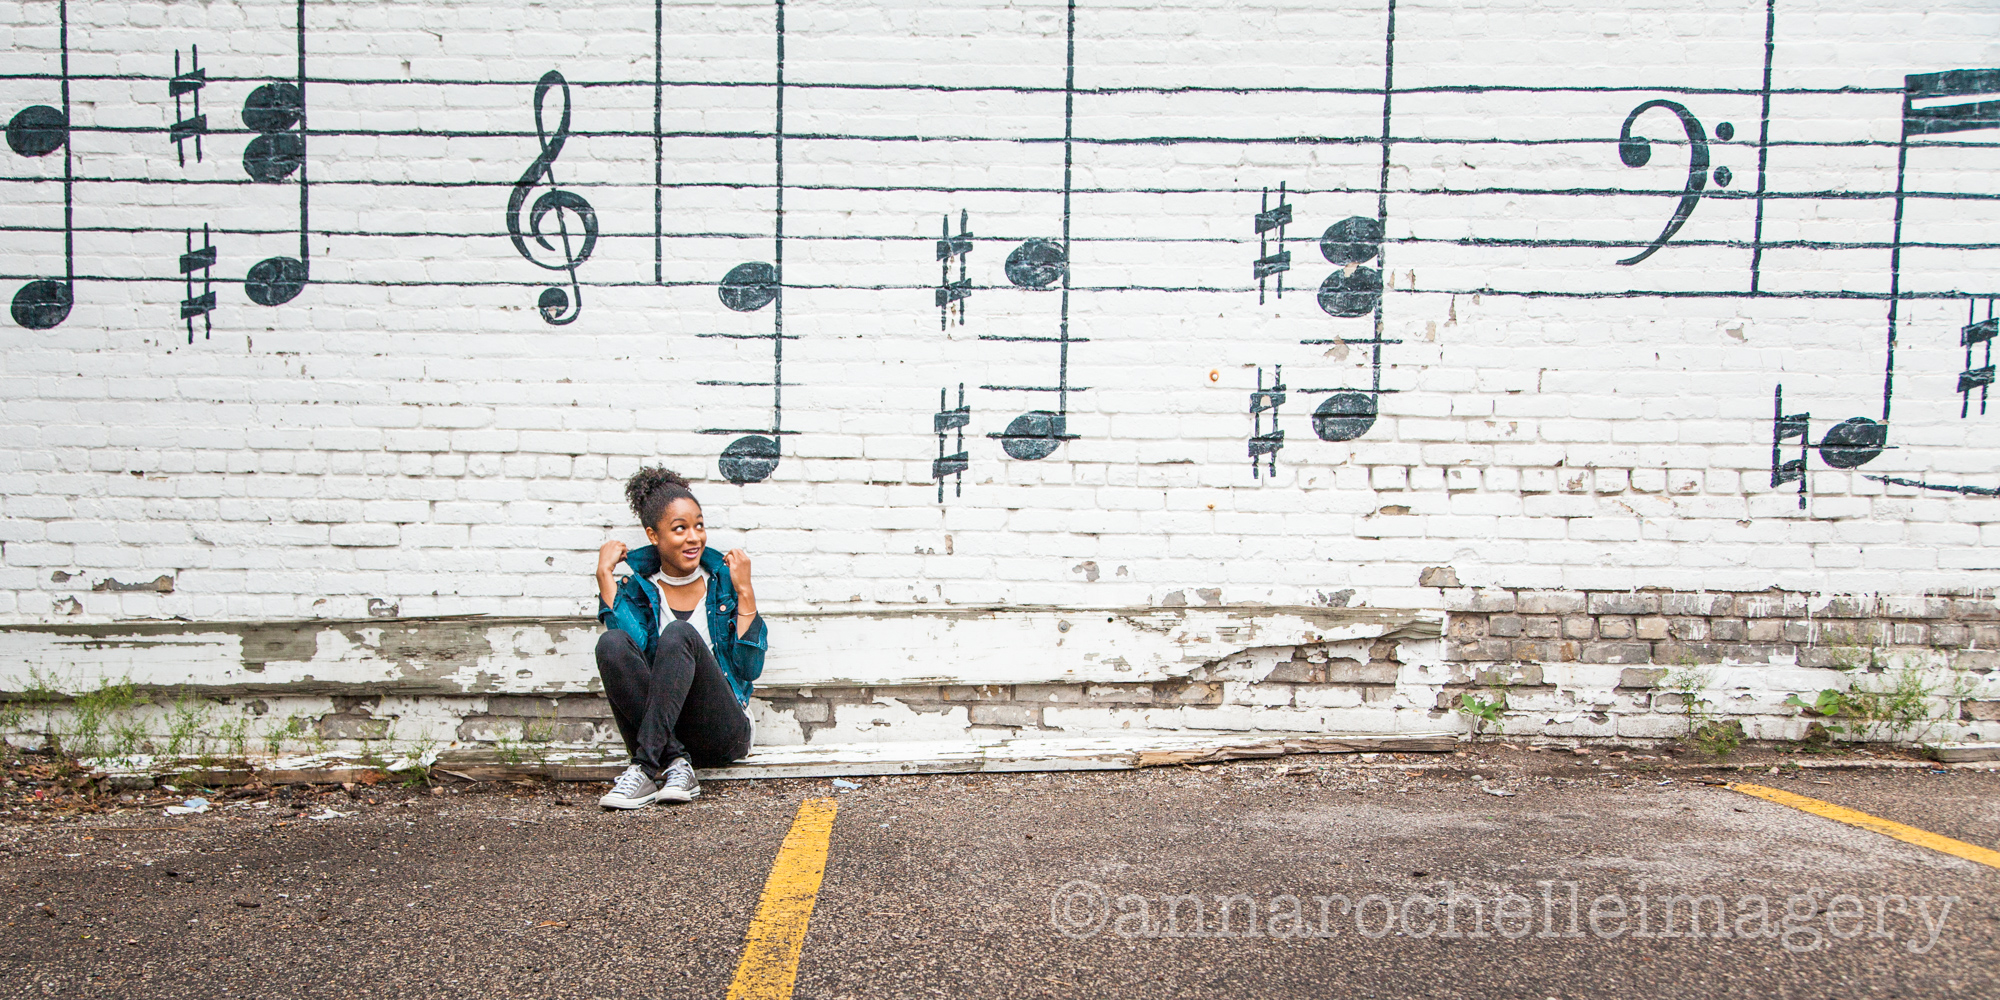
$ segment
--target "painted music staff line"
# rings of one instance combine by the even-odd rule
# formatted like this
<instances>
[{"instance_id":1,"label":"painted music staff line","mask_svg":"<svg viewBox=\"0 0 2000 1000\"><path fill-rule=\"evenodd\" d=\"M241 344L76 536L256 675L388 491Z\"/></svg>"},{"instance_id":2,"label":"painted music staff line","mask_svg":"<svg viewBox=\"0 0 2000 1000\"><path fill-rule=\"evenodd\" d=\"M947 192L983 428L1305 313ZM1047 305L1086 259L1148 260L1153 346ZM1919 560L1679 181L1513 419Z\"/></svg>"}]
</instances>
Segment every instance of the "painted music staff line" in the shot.
<instances>
[{"instance_id":1,"label":"painted music staff line","mask_svg":"<svg viewBox=\"0 0 2000 1000\"><path fill-rule=\"evenodd\" d=\"M1608 298L1683 297L1743 297L1744 290L1723 288L1683 291L1641 289L1577 292L1532 288L1481 287L1402 289L1396 290L1429 295L1470 294ZM1414 197L1502 194L1541 195L1564 197L1629 195L1636 192L1620 188L1559 189L1443 188L1393 188L1390 193ZM313 134L391 139L407 135L431 138L535 138L519 130L395 129L316 129ZM843 142L1001 141L1060 142L1062 137L1001 140L970 136L917 136L822 134L786 135L786 141ZM1169 135L1145 138L1147 144L1208 143L1234 144L1276 142L1292 145L1320 142L1343 143L1358 141L1355 137L1296 136L1243 138L1224 136ZM1524 92L1561 94L1635 90L1651 92L1758 96L1759 90L1662 86L1610 88L1553 86L1513 88ZM422 80L318 77L314 86L365 86L418 83L440 86L532 86L534 81L484 80ZM1534 144L1602 144L1614 141L1596 135L1527 140L1436 138L1393 136L1392 145L1428 145L1441 143ZM512 176L505 181L486 179L438 181L408 180L320 180L313 183L394 188L398 187L447 189L470 186L513 186ZM1151 186L1132 186L1072 186L1073 192L1095 194L1146 193L1151 194L1260 193L1262 189ZM484 230L450 231L416 230L372 230L326 231L327 235L383 237L441 237L472 240L491 238ZM1414 247L1430 244L1464 246L1521 245L1524 241L1471 238L1436 238L1399 235L1394 242ZM1562 247L1595 246L1622 250L1643 249L1650 241L1565 239L1531 240L1535 246ZM1249 289L1240 284L1220 283L1195 286L1128 285L1115 288L1194 293L1239 294ZM1381 95L1378 88L1228 88L1206 88L1231 93L1280 92ZM1901 88L1792 88L1773 92L1793 95L1864 96L1877 93L1901 93ZM952 192L960 187L905 185L828 185L829 189L863 192ZM1822 197L1891 198L1892 192L1848 191L1769 192L1769 197L1816 198ZM1754 240L1689 239L1678 234L1671 242L1673 246L1758 248ZM1783 245L1795 249L1888 247L1886 243L1796 240ZM1392 95L1489 90L1497 88L1479 84L1394 88ZM1828 291L1763 291L1763 297L1788 298L1868 297L1862 293ZM709 283L695 282L581 281L593 288L608 288ZM515 280L474 280L452 283L452 287L528 287L540 283ZM641 137L651 140L655 131L572 130L572 136ZM1170 89L1176 92L1201 92L1205 88L1075 88L1078 94ZM757 187L761 185L732 182L663 182L662 187ZM733 86L731 81L682 80L659 83L665 88ZM88 79L170 81L172 77L140 74L93 74ZM439 283L416 280L339 282L375 286L432 287ZM590 81L592 87L655 86L654 79ZM661 138L741 137L746 133L661 132ZM919 284L886 283L852 286L878 290L932 288L928 280ZM1360 188L1326 187L1313 194L1376 194L1376 185ZM1061 189L995 186L978 190L1057 194ZM128 182L128 177L78 176L77 184L111 184ZM1038 93L1051 88L990 86L959 89ZM786 91L802 88L837 88L851 85L786 81ZM1707 190L1702 198L1734 197L1755 198L1754 192ZM875 89L937 90L941 88L920 84L869 85ZM1796 140L1772 144L1799 147L1858 144ZM871 240L902 238L859 233L848 236L819 236L813 238ZM1143 243L1151 237L1101 237L1077 238L1075 242L1115 240ZM1129 141L1072 136L1073 143L1105 143ZM1085 293L1114 290L1072 283L1072 292ZM1953 197L1987 200L2000 199L2000 194L1957 194ZM715 235L707 233L663 233L661 239ZM40 79L46 74L0 74L11 79ZM1963 296L1905 293L1902 298ZM30 182L30 178L0 178L0 183ZM595 186L615 189L622 184L613 180ZM632 181L623 186L652 186L650 181ZM1679 199L1684 190L1658 192ZM209 75L208 83L227 82L225 78ZM1167 241L1182 244L1201 241L1177 238ZM1243 243L1230 237L1215 242ZM141 227L119 231L156 231ZM117 129L133 134L144 129ZM2000 244L1976 244L1980 249ZM224 130L210 129L210 137ZM1371 144L1380 137L1366 137ZM156 130L165 135L170 127ZM98 276L79 276L92 281ZM111 280L131 280L107 276Z\"/></svg>"},{"instance_id":2,"label":"painted music staff line","mask_svg":"<svg viewBox=\"0 0 2000 1000\"><path fill-rule=\"evenodd\" d=\"M1567 298L1746 298L1745 290L1724 288L1665 291L1641 288L1603 291L1570 291L1540 288L1512 288L1484 286L1459 288L1391 289L1403 293L1440 296L1458 294L1516 295ZM1404 235L1393 240L1399 245L1510 246L1526 243L1549 247L1601 247L1625 251L1645 248L1647 240L1548 239L1525 241L1470 237L1442 238ZM1393 195L1417 197L1452 197L1494 194L1545 195L1565 198L1628 195L1636 192L1621 188L1561 189L1470 188L1448 189L1408 187L1390 189ZM533 133L518 130L404 129L314 129L314 135L367 137L385 139L412 136L428 138L535 138ZM1235 295L1254 290L1254 285L1222 282L1197 285L1130 284L1113 288L1071 283L1073 294L1136 290ZM437 180L314 180L313 185L335 184L387 188L511 187L516 182L512 176L503 181L497 179ZM1040 138L998 140L979 137L818 134L798 135L787 133L785 141L844 142L975 141L1039 142ZM1076 194L1142 193L1151 194L1261 193L1261 188L1097 185L1071 187ZM1148 144L1274 142L1296 145L1319 142L1346 143L1357 141L1350 137L1296 136L1251 138L1171 135L1146 138ZM490 239L492 234L483 230L322 230L322 235L343 236L448 238L470 240ZM1442 139L1396 136L1390 140L1394 146L1446 143L1615 144L1615 139L1579 136L1529 140L1495 139ZM1540 87L1521 89L1550 94L1591 93L1608 89L1675 92L1758 95L1758 90L1651 86L1642 88ZM827 189L863 192L956 192L962 188L913 184L891 185L829 185ZM1848 191L1768 192L1771 198L1892 198L1894 192ZM1887 242L1795 240L1781 244L1789 249L1825 249L1888 248ZM1830 290L1760 291L1759 298L1843 298L1872 297L1867 293ZM1781 92L1792 95L1864 96L1879 93L1900 93L1902 89L1850 88L1791 88ZM1753 240L1693 239L1677 233L1671 246L1757 249ZM711 282L589 281L579 277L580 283L593 288L706 285ZM382 287L435 287L441 283L429 281L333 280L315 278L315 283L349 284ZM440 86L532 86L534 81L416 80ZM411 80L315 78L314 86L408 84ZM540 282L495 279L452 282L450 287L536 287ZM1437 86L1393 89L1393 95L1491 89L1477 83L1447 87ZM651 140L654 131L584 130L572 128L572 136L639 137ZM919 283L887 283L845 286L873 290L931 290L934 284L929 278ZM763 185L734 182L664 182L663 187L755 188ZM172 77L137 74L95 74L90 79L117 80L150 80L166 84ZM1317 189L1312 194L1377 194L1376 185L1351 188L1333 186ZM743 137L745 133L661 132L663 138ZM875 241L905 237L858 233L849 235L821 235L813 239L849 239ZM106 176L77 176L77 185L126 183L129 178ZM978 190L1059 194L1061 189L995 186ZM1155 237L1074 237L1074 242L1097 241L1149 242ZM710 87L734 84L727 81L669 81L662 86ZM1753 192L1707 190L1703 200L1725 197L1756 198ZM590 81L593 87L654 85L652 79L641 81ZM1905 293L1902 298L1962 298L1960 293ZM786 90L847 85L786 81ZM662 239L713 236L717 234L697 232L662 232ZM1286 88L1287 92L1353 93L1339 88ZM1807 147L1826 145L1858 145L1798 140L1774 144ZM1952 194L1963 200L2000 200L2000 194ZM1042 92L1034 87L985 87L969 89ZM134 280L128 277L79 275L79 280ZM1073 136L1075 144L1125 141ZM1077 87L1077 94L1131 90L1135 88L1108 88L1098 91ZM2000 248L2000 244L1953 244L1962 248ZM1173 237L1159 242L1185 244L1204 241ZM0 183L28 183L32 178L6 177ZM42 78L36 74L0 74L15 79ZM605 188L618 188L622 183L614 180L593 185ZM649 180L626 182L622 186L652 186ZM127 228L118 232L152 232L156 230L143 227ZM1243 239L1215 238L1218 243L1243 244ZM1260 88L1214 88L1233 92L1256 91ZM1684 190L1658 192L1679 199ZM937 89L911 83L910 90ZM1364 93L1380 96L1381 90L1369 87ZM226 79L209 75L210 85ZM216 229L217 235L232 235L232 231ZM1381 141L1378 136L1366 138L1370 144ZM1296 197L1302 191L1293 187L1289 193ZM224 130L210 129L211 138ZM1201 88L1170 88L1177 92ZM123 132L138 132L142 129L119 129ZM638 235L608 232L604 235ZM1904 246L1920 245L1906 240ZM1060 243L1049 241L1060 251ZM156 130L165 135L168 127Z\"/></svg>"},{"instance_id":3,"label":"painted music staff line","mask_svg":"<svg viewBox=\"0 0 2000 1000\"><path fill-rule=\"evenodd\" d=\"M60 149L63 154L63 221L65 273L61 280L43 278L30 280L14 293L10 315L19 326L33 330L49 330L64 322L72 309L76 284L74 200L75 177L72 150L69 31L66 0L60 0L58 7L60 50L60 109L45 105L32 105L16 113L6 125L6 143L15 154L25 157L44 157Z\"/></svg>"},{"instance_id":4,"label":"painted music staff line","mask_svg":"<svg viewBox=\"0 0 2000 1000\"><path fill-rule=\"evenodd\" d=\"M704 333L697 336L730 339L770 339L772 346L772 375L769 383L704 379L696 384L711 386L768 387L772 390L771 418L768 428L707 428L698 432L705 435L738 435L719 454L718 469L729 482L743 484L765 481L780 465L782 437L796 432L783 430L783 341L797 338L784 332L784 261L785 125L785 0L774 0L774 101L772 138L774 163L772 261L750 261L734 266L716 286L720 302L733 312L753 313L770 306L773 314L770 334L738 334Z\"/></svg>"}]
</instances>

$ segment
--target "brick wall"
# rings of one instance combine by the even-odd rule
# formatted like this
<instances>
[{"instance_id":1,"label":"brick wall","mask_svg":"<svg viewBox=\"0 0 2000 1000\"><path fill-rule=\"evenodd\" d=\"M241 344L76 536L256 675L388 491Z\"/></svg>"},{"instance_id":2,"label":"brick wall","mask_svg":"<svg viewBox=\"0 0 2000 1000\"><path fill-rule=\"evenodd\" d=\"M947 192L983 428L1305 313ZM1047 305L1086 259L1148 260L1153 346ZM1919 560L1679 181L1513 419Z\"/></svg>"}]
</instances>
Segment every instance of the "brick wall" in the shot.
<instances>
[{"instance_id":1,"label":"brick wall","mask_svg":"<svg viewBox=\"0 0 2000 1000\"><path fill-rule=\"evenodd\" d=\"M2000 17L1988 5L1716 0L1553 6L1407 2L1388 4L981 3L784 4L784 142L778 142L778 5L459 0L383 5L234 0L194 5L49 0L0 8L16 75L0 83L0 115L60 103L66 17L70 132L52 152L0 151L8 196L0 262L17 321L0 328L0 624L187 620L191 634L307 618L384 624L462 614L563 621L592 613L592 552L607 536L635 540L618 481L642 463L665 463L694 476L718 544L752 550L762 603L779 625L851 614L888 648L929 650L930 664L857 672L833 649L826 682L873 691L966 681L962 657L1118 656L1039 626L968 647L895 614L944 608L1338 607L1451 616L1440 654L1405 657L1397 715L1285 717L1301 724L1436 725L1434 687L1475 665L1650 667L1709 663L1773 693L1852 646L1927 650L1952 669L1982 667L2000 625L1975 613L2000 568L2000 463L1977 374L1995 253L1995 128L1934 133L1905 123L1905 87L1932 87L1915 108L1978 100L1979 75L1907 81L1990 64ZM509 197L525 180L530 202L555 186L589 202L602 233L574 275L524 260L504 224ZM257 181L246 107L299 75L304 46L304 167ZM784 164L782 298L753 310L718 286L735 265L777 257L779 160ZM206 129L198 155L170 86L199 48ZM280 305L249 282L260 261L309 256L310 279ZM51 326L18 309L31 283L74 273L71 307ZM537 175L536 83L553 70L570 83L543 93L543 134L570 112L568 142ZM764 435L782 454L763 479L720 461L732 439ZM1009 428L1038 410L1063 417L1040 459ZM1205 684L1187 670L1164 678L1018 676L1019 683ZM1049 708L992 708L966 725L1047 724ZM1065 248L1061 267L1008 271L1035 239ZM566 659L532 683L586 689L589 667ZM1893 399L1884 383L1890 288L1897 290ZM949 420L966 386L962 475L937 461L962 449ZM1688 202L1694 129L1708 157ZM182 256L208 244L216 262L182 274ZM99 661L77 656L69 680L87 686ZM547 225L583 226L570 201Z\"/></svg>"},{"instance_id":2,"label":"brick wall","mask_svg":"<svg viewBox=\"0 0 2000 1000\"><path fill-rule=\"evenodd\" d=\"M2000 666L2000 614L1991 595L1892 597L1865 595L1814 595L1776 591L1745 593L1698 593L1663 591L1550 591L1464 589L1447 594L1452 610L1447 659L1466 662L1575 662L1595 664L1755 664L1795 662L1798 666L1852 668L1896 650L1920 651L1960 669L1984 672Z\"/></svg>"}]
</instances>

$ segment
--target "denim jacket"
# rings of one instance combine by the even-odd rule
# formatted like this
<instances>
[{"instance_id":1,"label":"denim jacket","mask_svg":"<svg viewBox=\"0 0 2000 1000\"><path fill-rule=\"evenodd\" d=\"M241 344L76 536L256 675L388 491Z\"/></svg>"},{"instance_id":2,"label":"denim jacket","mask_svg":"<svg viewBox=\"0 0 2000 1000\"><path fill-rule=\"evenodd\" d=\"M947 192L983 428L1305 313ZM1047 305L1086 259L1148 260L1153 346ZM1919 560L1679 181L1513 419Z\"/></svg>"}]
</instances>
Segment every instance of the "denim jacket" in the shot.
<instances>
[{"instance_id":1,"label":"denim jacket","mask_svg":"<svg viewBox=\"0 0 2000 1000\"><path fill-rule=\"evenodd\" d=\"M761 674L767 647L767 628L760 614L754 619L748 631L738 637L736 626L737 598L725 560L715 548L704 548L699 565L709 573L706 606L713 653L741 705L747 705L752 693L752 684ZM622 629L632 638L642 655L651 658L665 612L659 591L649 579L662 568L658 547L649 545L628 551L624 561L632 572L619 581L612 606L607 607L600 598L598 618L607 629Z\"/></svg>"}]
</instances>

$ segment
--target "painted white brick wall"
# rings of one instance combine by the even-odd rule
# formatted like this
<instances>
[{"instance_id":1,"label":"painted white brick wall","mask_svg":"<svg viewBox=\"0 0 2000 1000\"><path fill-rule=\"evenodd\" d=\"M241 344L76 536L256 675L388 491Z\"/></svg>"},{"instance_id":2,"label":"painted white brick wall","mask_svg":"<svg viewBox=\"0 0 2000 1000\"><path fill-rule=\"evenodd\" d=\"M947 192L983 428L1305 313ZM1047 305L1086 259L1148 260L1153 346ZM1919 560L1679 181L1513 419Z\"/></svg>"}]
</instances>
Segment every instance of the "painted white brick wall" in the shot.
<instances>
[{"instance_id":1,"label":"painted white brick wall","mask_svg":"<svg viewBox=\"0 0 2000 1000\"><path fill-rule=\"evenodd\" d=\"M785 458L765 483L722 482L711 427L762 427L769 389L699 383L771 379L769 342L699 336L768 333L771 315L722 309L714 283L732 264L771 257L774 4L674 3L662 6L662 284L653 278L654 5L601 0L308 1L312 284L285 306L256 306L237 283L252 262L296 248L297 186L246 181L240 108L251 89L295 73L294 5L260 0L68 3L77 304L54 330L0 326L0 614L7 622L177 616L191 619L590 614L593 549L608 535L634 540L619 481L641 463L663 462L697 478L717 544L750 548L767 610L1002 604L1114 608L1217 587L1225 603L1311 604L1348 589L1356 606L1441 608L1419 572L1443 564L1474 586L1918 592L2000 583L2000 499L1886 484L1867 475L2000 488L1999 411L1959 418L1963 296L1904 302L1890 451L1852 472L1809 461L1810 509L1769 484L1773 385L1820 435L1841 418L1879 415L1903 76L2000 64L2000 12L1982 3L1779 0L1775 22L1761 298L1749 296L1766 6L1761 0L1621 3L1398 2L1388 196L1380 419L1357 441L1319 441L1295 390L1274 476L1251 477L1247 402L1260 366L1303 388L1370 384L1369 346L1300 341L1370 336L1370 319L1332 319L1315 305L1319 231L1348 215L1374 216L1381 167L1384 3L1077 3L1072 231L1069 441L1044 461L1012 461L991 437L1039 399L977 387L1056 379L1054 345L977 338L1055 335L1058 293L1010 288L1000 262L1023 239L1061 235L1066 7L1062 2L786 3L786 123ZM1908 202L1901 290L1923 294L1996 290L2000 133L1983 129L1909 152L1908 190L1976 196ZM552 68L572 82L573 136L552 169L603 221L577 323L551 327L532 308L554 273L520 259L501 226L509 190L535 157L532 82ZM0 155L0 269L14 286L63 271L63 156ZM1647 99L1680 100L1704 123L1733 182L1709 191L1671 243L1638 266L1616 265L1665 225L1685 181L1687 148L1671 113L1648 111L1649 166L1623 167L1615 143L1623 116ZM58 3L0 3L0 113L59 100ZM1250 277L1259 191L1283 181L1295 210L1286 296L1259 302ZM191 45L209 72L203 160L175 161L166 78ZM966 323L938 330L936 236L965 209L977 237ZM214 333L187 343L176 258L205 223L220 253ZM972 411L963 496L935 497L935 394L965 382ZM92 589L168 576L172 593ZM1209 137L1173 144L1099 142L1153 136Z\"/></svg>"}]
</instances>

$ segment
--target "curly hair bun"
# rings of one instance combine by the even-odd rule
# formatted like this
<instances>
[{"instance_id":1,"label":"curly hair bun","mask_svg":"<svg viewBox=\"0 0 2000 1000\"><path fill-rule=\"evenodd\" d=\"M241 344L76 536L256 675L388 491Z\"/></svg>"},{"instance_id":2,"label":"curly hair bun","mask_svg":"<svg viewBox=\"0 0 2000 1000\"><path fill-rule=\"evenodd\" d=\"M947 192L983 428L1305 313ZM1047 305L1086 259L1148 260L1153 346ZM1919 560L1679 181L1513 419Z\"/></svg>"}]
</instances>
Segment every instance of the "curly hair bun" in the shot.
<instances>
[{"instance_id":1,"label":"curly hair bun","mask_svg":"<svg viewBox=\"0 0 2000 1000\"><path fill-rule=\"evenodd\" d=\"M679 474L663 467L650 466L640 468L625 482L625 494L629 505L644 527L656 526L673 500L686 499L696 502L687 480Z\"/></svg>"}]
</instances>

